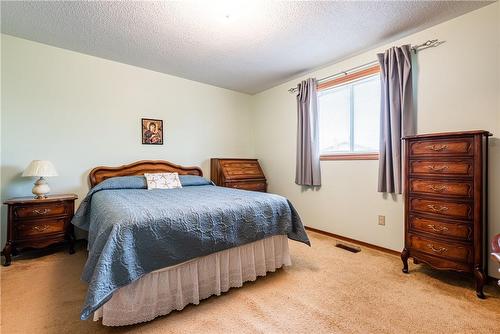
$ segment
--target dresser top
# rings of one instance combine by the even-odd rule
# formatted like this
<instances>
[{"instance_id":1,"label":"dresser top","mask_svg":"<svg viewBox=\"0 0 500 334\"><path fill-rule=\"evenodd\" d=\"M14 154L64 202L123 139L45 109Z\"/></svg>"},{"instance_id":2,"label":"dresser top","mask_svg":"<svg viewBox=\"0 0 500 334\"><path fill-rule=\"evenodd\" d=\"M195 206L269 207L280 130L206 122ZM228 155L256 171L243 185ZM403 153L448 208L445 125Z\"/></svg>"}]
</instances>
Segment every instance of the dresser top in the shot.
<instances>
[{"instance_id":1,"label":"dresser top","mask_svg":"<svg viewBox=\"0 0 500 334\"><path fill-rule=\"evenodd\" d=\"M48 195L47 198L41 199L37 199L33 197L35 196L18 197L9 199L4 202L4 204L24 204L47 203L60 201L71 200L77 199L79 197L75 194L59 194L55 195Z\"/></svg>"},{"instance_id":2,"label":"dresser top","mask_svg":"<svg viewBox=\"0 0 500 334\"><path fill-rule=\"evenodd\" d=\"M477 135L492 136L493 134L488 131L484 130L472 130L468 131L448 132L421 134L415 135L405 136L401 139L423 138L444 137L448 136L450 137L454 137L472 135Z\"/></svg>"}]
</instances>

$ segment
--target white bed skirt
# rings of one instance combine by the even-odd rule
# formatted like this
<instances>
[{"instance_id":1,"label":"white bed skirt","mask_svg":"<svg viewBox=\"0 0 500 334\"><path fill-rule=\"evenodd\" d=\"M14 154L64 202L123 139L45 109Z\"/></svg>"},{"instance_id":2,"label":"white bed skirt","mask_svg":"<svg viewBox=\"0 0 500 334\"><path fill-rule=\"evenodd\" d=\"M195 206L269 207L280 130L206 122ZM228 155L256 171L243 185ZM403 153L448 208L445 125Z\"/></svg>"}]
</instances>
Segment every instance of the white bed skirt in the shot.
<instances>
[{"instance_id":1,"label":"white bed skirt","mask_svg":"<svg viewBox=\"0 0 500 334\"><path fill-rule=\"evenodd\" d=\"M232 287L241 287L245 281L255 281L258 276L265 276L267 272L274 271L284 265L291 265L287 236L279 235L191 260L174 266L168 267L149 273L138 280L116 291L110 300L94 313L95 322L101 318L104 326L120 326L149 321L159 316L167 314L174 310L180 310L190 303L199 304L200 300L228 291Z\"/></svg>"}]
</instances>

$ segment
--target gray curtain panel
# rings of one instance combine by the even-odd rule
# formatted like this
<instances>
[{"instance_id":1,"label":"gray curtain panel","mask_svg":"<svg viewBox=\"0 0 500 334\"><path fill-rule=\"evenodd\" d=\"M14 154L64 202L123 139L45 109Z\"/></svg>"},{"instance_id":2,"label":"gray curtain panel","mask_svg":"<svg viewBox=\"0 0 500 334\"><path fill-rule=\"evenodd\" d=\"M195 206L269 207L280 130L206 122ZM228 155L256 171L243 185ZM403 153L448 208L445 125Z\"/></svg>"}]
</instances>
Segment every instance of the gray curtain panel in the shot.
<instances>
[{"instance_id":1,"label":"gray curtain panel","mask_svg":"<svg viewBox=\"0 0 500 334\"><path fill-rule=\"evenodd\" d=\"M405 45L400 47L394 47L383 53L377 55L381 69L381 107L380 130L380 149L379 168L378 191L388 193L402 193L402 151L401 138L407 135L411 135L415 133L415 126L413 104L412 73L411 45Z\"/></svg>"},{"instance_id":2,"label":"gray curtain panel","mask_svg":"<svg viewBox=\"0 0 500 334\"><path fill-rule=\"evenodd\" d=\"M297 91L297 113L298 117L297 138L296 175L295 183L299 185L310 186L321 186L320 160L319 139L319 126L317 102L317 84L315 78L310 78L298 84Z\"/></svg>"}]
</instances>

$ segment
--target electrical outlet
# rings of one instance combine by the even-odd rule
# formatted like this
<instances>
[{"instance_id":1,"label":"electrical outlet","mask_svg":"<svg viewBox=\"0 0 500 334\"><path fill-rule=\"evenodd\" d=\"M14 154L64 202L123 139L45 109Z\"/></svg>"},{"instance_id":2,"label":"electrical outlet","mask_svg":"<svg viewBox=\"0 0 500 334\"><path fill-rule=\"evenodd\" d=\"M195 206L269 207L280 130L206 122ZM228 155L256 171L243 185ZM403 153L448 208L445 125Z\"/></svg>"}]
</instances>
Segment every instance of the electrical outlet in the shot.
<instances>
[{"instance_id":1,"label":"electrical outlet","mask_svg":"<svg viewBox=\"0 0 500 334\"><path fill-rule=\"evenodd\" d=\"M386 216L380 215L378 217L378 225L386 226L385 225L385 217Z\"/></svg>"}]
</instances>

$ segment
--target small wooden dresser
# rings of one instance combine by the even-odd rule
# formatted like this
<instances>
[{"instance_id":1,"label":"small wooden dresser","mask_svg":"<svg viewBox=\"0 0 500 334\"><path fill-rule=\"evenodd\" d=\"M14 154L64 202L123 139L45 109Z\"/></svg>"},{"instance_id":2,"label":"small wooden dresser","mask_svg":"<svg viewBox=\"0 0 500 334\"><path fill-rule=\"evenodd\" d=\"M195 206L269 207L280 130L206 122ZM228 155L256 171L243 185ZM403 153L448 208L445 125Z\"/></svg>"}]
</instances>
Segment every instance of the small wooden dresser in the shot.
<instances>
[{"instance_id":1,"label":"small wooden dresser","mask_svg":"<svg viewBox=\"0 0 500 334\"><path fill-rule=\"evenodd\" d=\"M70 222L74 214L74 202L77 196L73 194L65 195L50 195L46 198L42 199L36 199L32 197L23 197L10 199L4 202L8 207L7 243L2 252L6 259L4 265L7 266L11 264L11 254L16 253L18 248L41 248L57 242L68 241L70 254L74 253L73 243L74 239L72 226Z\"/></svg>"},{"instance_id":2,"label":"small wooden dresser","mask_svg":"<svg viewBox=\"0 0 500 334\"><path fill-rule=\"evenodd\" d=\"M440 270L453 270L474 273L477 297L484 298L483 289L486 278L485 274L486 266L486 244L487 168L488 138L491 134L486 131L459 132L421 135L405 137L405 247L402 252L403 272L408 273L408 258L413 257L415 263L422 262Z\"/></svg>"},{"instance_id":3,"label":"small wooden dresser","mask_svg":"<svg viewBox=\"0 0 500 334\"><path fill-rule=\"evenodd\" d=\"M266 192L267 190L267 184L266 179L257 159L231 159L211 158L211 179L216 185L226 187L248 190Z\"/></svg>"}]
</instances>

